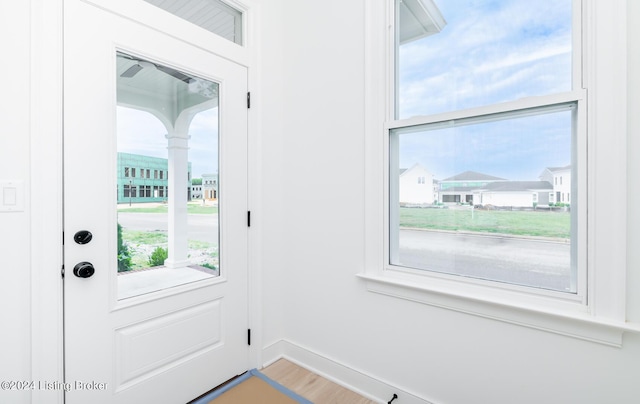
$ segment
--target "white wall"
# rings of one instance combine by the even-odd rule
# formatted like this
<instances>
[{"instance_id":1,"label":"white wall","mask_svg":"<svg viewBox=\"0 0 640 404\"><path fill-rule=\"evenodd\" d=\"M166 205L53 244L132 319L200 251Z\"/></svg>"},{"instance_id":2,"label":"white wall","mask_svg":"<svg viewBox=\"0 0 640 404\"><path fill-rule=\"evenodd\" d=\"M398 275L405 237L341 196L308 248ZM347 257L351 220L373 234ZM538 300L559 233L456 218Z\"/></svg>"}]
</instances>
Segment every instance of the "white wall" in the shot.
<instances>
[{"instance_id":1,"label":"white wall","mask_svg":"<svg viewBox=\"0 0 640 404\"><path fill-rule=\"evenodd\" d=\"M346 2L341 0L309 1L284 0L284 17L264 22L266 32L284 32L282 60L271 60L264 77L265 83L283 80L283 99L265 94L265 105L275 103L282 106L283 121L264 122L264 161L270 172L282 174L265 176L265 190L282 192L280 199L275 196L263 207L273 226L265 226L265 254L262 273L284 275L276 285L266 285L265 294L281 293L283 316L274 315L274 320L283 320L284 343L273 347L265 340L266 352L297 352L298 361L310 356L351 368L439 404L488 403L636 403L640 394L640 360L640 335L626 333L623 348L619 349L366 292L364 284L354 275L363 270L364 137L378 135L364 132L364 0ZM640 321L640 277L637 273L640 254L629 247L629 320ZM640 240L640 214L631 210L640 204L637 187L640 176L637 162L629 169L632 200L630 204L629 241ZM640 35L640 29L631 23L640 19L639 7L630 3L630 47ZM629 130L630 150L638 150L640 122L634 120ZM279 335L279 323L265 318L266 335ZM629 92L634 99L640 94L640 84L635 77ZM317 198L317 189L331 190L332 198ZM624 234L612 235L612 243L626 243ZM631 71L638 71L637 58ZM630 108L639 106L638 99Z\"/></svg>"},{"instance_id":2,"label":"white wall","mask_svg":"<svg viewBox=\"0 0 640 404\"><path fill-rule=\"evenodd\" d=\"M283 6L281 0L269 0L262 8L262 28L259 35L261 42L261 94L257 94L260 100L262 125L261 132L263 145L260 170L262 179L261 189L262 199L262 206L257 208L256 217L264 231L260 234L262 246L261 255L262 260L263 300L263 345L268 346L284 338L284 286L282 281L285 277L283 266L277 264L288 249L283 248L284 229L282 222L289 207L289 202L282 197L287 177L297 169L284 165L284 136L285 118L284 101L285 75L283 71L285 28L283 24Z\"/></svg>"},{"instance_id":3,"label":"white wall","mask_svg":"<svg viewBox=\"0 0 640 404\"><path fill-rule=\"evenodd\" d=\"M0 180L24 180L26 206L23 212L0 212L0 266L1 270L0 293L0 323L2 328L0 350L0 380L30 380L30 278L31 274L29 254L30 226L29 187L30 167L30 113L29 109L30 97L30 51L29 46L30 34L29 15L30 11L29 2L0 2L0 34L3 56L0 65L0 77L3 77L3 93L0 99L0 108L3 128L0 134ZM0 402L15 403L27 402L29 395L27 391L13 392L0 391Z\"/></svg>"}]
</instances>

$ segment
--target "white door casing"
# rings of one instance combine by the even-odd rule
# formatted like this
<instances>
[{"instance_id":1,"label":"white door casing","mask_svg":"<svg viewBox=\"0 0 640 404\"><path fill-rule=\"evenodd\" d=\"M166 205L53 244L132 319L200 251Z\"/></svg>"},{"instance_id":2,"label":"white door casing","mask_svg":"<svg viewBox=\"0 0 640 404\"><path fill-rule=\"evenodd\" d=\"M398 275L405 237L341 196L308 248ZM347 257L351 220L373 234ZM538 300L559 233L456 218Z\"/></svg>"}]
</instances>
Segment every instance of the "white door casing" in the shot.
<instances>
[{"instance_id":1,"label":"white door casing","mask_svg":"<svg viewBox=\"0 0 640 404\"><path fill-rule=\"evenodd\" d=\"M67 403L117 403L142 402L175 403L187 402L227 379L246 370L249 366L247 290L247 84L247 69L191 44L174 33L163 33L79 0L66 0L65 4L64 109L64 156L65 376ZM133 53L219 83L220 139L220 276L118 301L116 201L116 50ZM92 262L96 273L87 279L73 276L73 266L83 261ZM80 230L90 230L93 240L84 246L74 242L74 234Z\"/></svg>"}]
</instances>

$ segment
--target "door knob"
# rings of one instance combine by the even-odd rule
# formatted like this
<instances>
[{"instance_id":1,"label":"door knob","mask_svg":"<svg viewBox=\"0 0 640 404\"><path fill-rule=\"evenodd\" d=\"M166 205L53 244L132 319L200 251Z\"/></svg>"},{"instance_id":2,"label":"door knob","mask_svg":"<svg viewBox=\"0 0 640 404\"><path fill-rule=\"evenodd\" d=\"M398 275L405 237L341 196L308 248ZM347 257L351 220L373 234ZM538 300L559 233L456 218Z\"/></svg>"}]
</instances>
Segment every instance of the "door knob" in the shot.
<instances>
[{"instance_id":1,"label":"door knob","mask_svg":"<svg viewBox=\"0 0 640 404\"><path fill-rule=\"evenodd\" d=\"M74 268L73 272L75 276L82 278L88 278L92 276L95 272L95 270L92 264L88 262L79 262Z\"/></svg>"}]
</instances>

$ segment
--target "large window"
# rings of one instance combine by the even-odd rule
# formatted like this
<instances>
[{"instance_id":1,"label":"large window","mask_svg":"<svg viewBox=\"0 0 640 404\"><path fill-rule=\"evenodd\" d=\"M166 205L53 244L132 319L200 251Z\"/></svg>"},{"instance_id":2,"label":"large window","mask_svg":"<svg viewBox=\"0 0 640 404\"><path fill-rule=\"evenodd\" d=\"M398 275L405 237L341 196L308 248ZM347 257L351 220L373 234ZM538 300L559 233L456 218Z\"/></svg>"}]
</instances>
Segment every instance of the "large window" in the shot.
<instances>
[{"instance_id":1,"label":"large window","mask_svg":"<svg viewBox=\"0 0 640 404\"><path fill-rule=\"evenodd\" d=\"M391 0L367 3L365 93L365 268L359 275L369 291L447 309L620 347L623 332L638 328L625 322L626 226L626 139L627 133L626 4L624 0L493 1ZM617 195L614 210L611 195Z\"/></svg>"},{"instance_id":2,"label":"large window","mask_svg":"<svg viewBox=\"0 0 640 404\"><path fill-rule=\"evenodd\" d=\"M587 207L570 205L567 198L561 197L559 202L536 197L559 189L554 175L561 170L566 180L560 191L580 195L578 176L586 171L581 156L585 135L580 105L583 101L581 70L573 62L579 59L580 44L573 33L579 26L573 16L572 0L517 0L487 1L395 0L395 104L392 120L388 123L388 264L394 269L427 271L478 280L523 286L575 295L586 290L586 266L576 232L587 223L581 213ZM421 187L402 179L418 169L426 173L433 188Z\"/></svg>"}]
</instances>

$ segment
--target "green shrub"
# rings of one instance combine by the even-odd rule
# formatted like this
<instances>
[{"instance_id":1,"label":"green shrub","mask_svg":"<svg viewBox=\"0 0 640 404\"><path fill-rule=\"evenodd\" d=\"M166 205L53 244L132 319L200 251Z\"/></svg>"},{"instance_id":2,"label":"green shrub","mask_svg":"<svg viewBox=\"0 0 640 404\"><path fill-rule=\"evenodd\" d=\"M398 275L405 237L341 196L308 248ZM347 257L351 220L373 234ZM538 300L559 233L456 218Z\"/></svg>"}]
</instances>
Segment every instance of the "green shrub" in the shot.
<instances>
[{"instance_id":1,"label":"green shrub","mask_svg":"<svg viewBox=\"0 0 640 404\"><path fill-rule=\"evenodd\" d=\"M117 238L118 268L118 272L130 271L131 267L131 252L129 249L128 245L123 242L122 237L122 227L118 222L117 227Z\"/></svg>"},{"instance_id":2,"label":"green shrub","mask_svg":"<svg viewBox=\"0 0 640 404\"><path fill-rule=\"evenodd\" d=\"M168 249L166 249L162 247L156 247L156 248L149 257L149 261L148 262L151 267L158 266L162 266L164 265L164 261L167 259L168 255Z\"/></svg>"}]
</instances>

